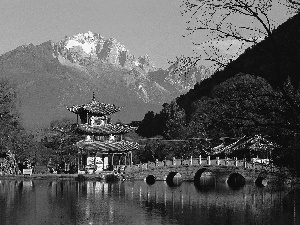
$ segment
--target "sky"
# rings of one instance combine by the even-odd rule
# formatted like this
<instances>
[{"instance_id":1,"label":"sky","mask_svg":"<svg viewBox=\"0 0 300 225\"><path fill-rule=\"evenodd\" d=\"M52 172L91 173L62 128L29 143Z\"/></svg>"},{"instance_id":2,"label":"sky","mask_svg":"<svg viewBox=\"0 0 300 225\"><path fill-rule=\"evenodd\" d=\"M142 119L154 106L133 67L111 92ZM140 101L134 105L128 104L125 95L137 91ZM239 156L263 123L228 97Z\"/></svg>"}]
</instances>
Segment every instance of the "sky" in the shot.
<instances>
[{"instance_id":1,"label":"sky","mask_svg":"<svg viewBox=\"0 0 300 225\"><path fill-rule=\"evenodd\" d=\"M181 16L180 9L181 0L84 0L0 0L0 54L10 51L21 45L32 43L36 45L49 40L58 41L65 37L89 31L99 34L105 38L113 37L122 44L132 53L136 56L148 55L156 66L164 69L168 67L168 60L175 60L175 56L192 53L193 46L188 37L181 36L186 33L185 28L185 19Z\"/></svg>"},{"instance_id":2,"label":"sky","mask_svg":"<svg viewBox=\"0 0 300 225\"><path fill-rule=\"evenodd\" d=\"M182 0L72 0L0 0L0 55L22 45L31 43L35 45L40 44L49 40L58 41L62 39L66 36L72 36L76 34L91 31L99 34L107 39L113 37L122 44L133 54L137 57L146 55L147 54L157 67L165 69L169 66L168 61L174 61L177 56L185 55L188 56L193 55L193 50L198 54L199 49L191 43L200 43L208 41L207 37L198 31L196 36L182 37L187 34L186 25L187 17L182 17L180 11L180 7ZM272 17L280 23L284 22L287 18L282 7L277 4L272 11ZM226 49L231 41L217 42L221 48Z\"/></svg>"}]
</instances>

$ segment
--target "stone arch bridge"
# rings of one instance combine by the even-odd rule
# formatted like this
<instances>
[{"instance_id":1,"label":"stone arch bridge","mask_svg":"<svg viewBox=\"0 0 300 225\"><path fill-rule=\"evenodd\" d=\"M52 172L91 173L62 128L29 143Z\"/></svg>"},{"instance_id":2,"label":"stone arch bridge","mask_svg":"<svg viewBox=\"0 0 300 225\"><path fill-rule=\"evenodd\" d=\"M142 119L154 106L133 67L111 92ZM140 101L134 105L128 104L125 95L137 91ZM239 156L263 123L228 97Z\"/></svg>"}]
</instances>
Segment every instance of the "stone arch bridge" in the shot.
<instances>
[{"instance_id":1,"label":"stone arch bridge","mask_svg":"<svg viewBox=\"0 0 300 225\"><path fill-rule=\"evenodd\" d=\"M268 184L281 184L286 183L288 176L288 172L279 169L271 164L267 164L259 162L249 162L245 160L237 160L237 158L231 159L221 159L217 158L212 161L209 156L205 159L200 158L191 158L188 160L184 160L178 159L159 161L142 164L134 165L126 168L125 173L125 178L133 180L145 180L150 183L157 181L155 180L171 181L175 178L179 178L183 181L192 181L197 182L204 176L209 176L214 178L215 182L225 182L229 183L232 182L240 184L251 183L255 183L260 186L265 186Z\"/></svg>"}]
</instances>

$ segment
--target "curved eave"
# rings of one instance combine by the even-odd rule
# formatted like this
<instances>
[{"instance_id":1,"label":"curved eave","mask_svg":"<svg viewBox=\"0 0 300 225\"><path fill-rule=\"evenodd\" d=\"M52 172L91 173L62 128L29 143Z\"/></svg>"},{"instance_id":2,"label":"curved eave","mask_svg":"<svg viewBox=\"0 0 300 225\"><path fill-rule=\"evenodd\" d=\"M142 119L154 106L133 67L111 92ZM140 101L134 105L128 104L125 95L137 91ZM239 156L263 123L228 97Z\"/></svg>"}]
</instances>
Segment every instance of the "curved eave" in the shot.
<instances>
[{"instance_id":1,"label":"curved eave","mask_svg":"<svg viewBox=\"0 0 300 225\"><path fill-rule=\"evenodd\" d=\"M96 151L104 153L120 153L127 152L139 149L139 147L140 147L138 143L126 141L112 142L91 141L86 141L85 140L77 142L77 147L81 149L86 150Z\"/></svg>"},{"instance_id":2,"label":"curved eave","mask_svg":"<svg viewBox=\"0 0 300 225\"><path fill-rule=\"evenodd\" d=\"M112 135L124 134L129 132L134 131L138 128L137 127L133 127L120 125L107 124L103 125L94 125L80 124L78 127L79 132L84 134L97 135L107 135L114 134Z\"/></svg>"},{"instance_id":3,"label":"curved eave","mask_svg":"<svg viewBox=\"0 0 300 225\"><path fill-rule=\"evenodd\" d=\"M75 105L70 107L66 106L67 109L71 112L78 114L85 112L87 112L92 115L99 116L110 115L120 111L121 109L121 108L114 105L103 103L98 102L96 101L92 101L91 103L80 105Z\"/></svg>"}]
</instances>

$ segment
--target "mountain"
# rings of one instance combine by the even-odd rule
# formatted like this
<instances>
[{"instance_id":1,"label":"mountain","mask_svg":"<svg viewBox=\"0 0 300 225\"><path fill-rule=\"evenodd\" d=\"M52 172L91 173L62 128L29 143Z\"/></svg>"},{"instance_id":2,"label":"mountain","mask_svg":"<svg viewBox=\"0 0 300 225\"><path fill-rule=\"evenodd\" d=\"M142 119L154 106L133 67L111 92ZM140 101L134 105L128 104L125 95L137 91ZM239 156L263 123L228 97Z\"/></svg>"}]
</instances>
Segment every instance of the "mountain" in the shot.
<instances>
[{"instance_id":1,"label":"mountain","mask_svg":"<svg viewBox=\"0 0 300 225\"><path fill-rule=\"evenodd\" d=\"M0 77L6 77L16 85L19 98L21 115L26 127L46 126L53 120L73 116L66 110L65 106L85 103L91 100L93 91L97 100L107 103L113 103L124 108L113 118L126 122L141 120L147 111L158 111L162 104L190 90L201 77L201 71L196 69L184 76L179 73L174 72L174 64L165 70L156 68L148 56L135 57L126 47L113 38L106 39L100 35L89 31L65 38L58 42L48 41L38 45L29 44L21 46L0 56Z\"/></svg>"}]
</instances>

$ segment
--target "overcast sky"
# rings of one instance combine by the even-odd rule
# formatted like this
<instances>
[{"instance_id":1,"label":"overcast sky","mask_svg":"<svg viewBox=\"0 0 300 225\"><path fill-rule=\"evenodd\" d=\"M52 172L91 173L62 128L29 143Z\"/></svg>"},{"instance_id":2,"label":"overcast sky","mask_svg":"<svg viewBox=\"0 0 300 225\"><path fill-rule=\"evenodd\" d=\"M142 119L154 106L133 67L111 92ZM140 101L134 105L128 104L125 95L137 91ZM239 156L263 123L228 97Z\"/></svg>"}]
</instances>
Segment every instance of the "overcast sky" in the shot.
<instances>
[{"instance_id":1,"label":"overcast sky","mask_svg":"<svg viewBox=\"0 0 300 225\"><path fill-rule=\"evenodd\" d=\"M21 45L30 43L39 44L49 40L57 41L67 36L71 36L75 34L90 31L101 34L105 38L115 37L122 44L126 46L134 55L138 56L147 54L154 62L156 66L165 68L168 66L167 60L174 60L176 56L188 53L192 51L192 45L188 38L181 37L185 32L185 21L180 12L180 0L75 0L0 0L0 55Z\"/></svg>"}]
</instances>

